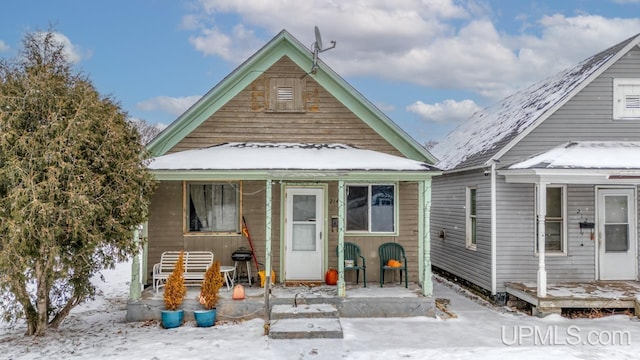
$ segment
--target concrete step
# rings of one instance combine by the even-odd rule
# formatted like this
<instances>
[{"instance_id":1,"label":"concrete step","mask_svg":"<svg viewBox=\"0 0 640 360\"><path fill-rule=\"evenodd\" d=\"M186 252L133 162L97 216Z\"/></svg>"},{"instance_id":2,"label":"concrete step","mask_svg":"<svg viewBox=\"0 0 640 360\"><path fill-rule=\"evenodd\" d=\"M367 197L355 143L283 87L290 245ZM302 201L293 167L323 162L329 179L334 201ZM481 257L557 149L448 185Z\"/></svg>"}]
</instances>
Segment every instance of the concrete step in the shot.
<instances>
[{"instance_id":1,"label":"concrete step","mask_svg":"<svg viewBox=\"0 0 640 360\"><path fill-rule=\"evenodd\" d=\"M343 331L339 319L335 318L299 318L295 319L288 319L272 320L269 330L269 337L273 339L308 339L331 338L343 338Z\"/></svg>"},{"instance_id":2,"label":"concrete step","mask_svg":"<svg viewBox=\"0 0 640 360\"><path fill-rule=\"evenodd\" d=\"M338 311L335 305L328 304L302 304L295 307L292 305L273 305L271 311L271 320L288 319L311 318L338 318Z\"/></svg>"}]
</instances>

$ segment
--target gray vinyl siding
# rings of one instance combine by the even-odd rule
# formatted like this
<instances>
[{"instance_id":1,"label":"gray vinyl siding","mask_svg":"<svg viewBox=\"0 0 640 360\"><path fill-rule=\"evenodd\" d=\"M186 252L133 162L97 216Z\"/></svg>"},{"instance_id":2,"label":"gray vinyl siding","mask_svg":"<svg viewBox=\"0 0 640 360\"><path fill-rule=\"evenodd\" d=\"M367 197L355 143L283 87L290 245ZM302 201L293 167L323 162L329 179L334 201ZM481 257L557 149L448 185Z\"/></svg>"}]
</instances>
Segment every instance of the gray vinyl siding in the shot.
<instances>
[{"instance_id":1,"label":"gray vinyl siding","mask_svg":"<svg viewBox=\"0 0 640 360\"><path fill-rule=\"evenodd\" d=\"M535 282L537 277L538 263L539 258L535 253L535 217L534 184L507 184L499 177L498 181L497 210L497 292L505 292L504 283L514 281L520 282L527 281ZM582 221L594 222L595 216L595 185L567 185L567 207L566 211L567 241L567 255L546 253L545 262L548 281L595 281L595 241L590 239L590 233L585 231L581 235L578 223Z\"/></svg>"},{"instance_id":2,"label":"gray vinyl siding","mask_svg":"<svg viewBox=\"0 0 640 360\"><path fill-rule=\"evenodd\" d=\"M640 120L613 120L613 78L640 78L640 50L636 47L628 53L587 86L504 155L500 160L501 166L507 166L522 159L549 149L554 146L570 141L597 140L619 140L636 141L640 140Z\"/></svg>"},{"instance_id":3,"label":"gray vinyl siding","mask_svg":"<svg viewBox=\"0 0 640 360\"><path fill-rule=\"evenodd\" d=\"M479 286L486 289L491 289L491 237L490 214L490 176L483 176L483 170L438 176L433 178L432 183L431 226L431 260L433 265ZM466 248L466 214L465 210L466 194L466 189L473 186L477 188L477 242L476 251ZM438 237L439 232L443 229L447 232L444 240Z\"/></svg>"}]
</instances>

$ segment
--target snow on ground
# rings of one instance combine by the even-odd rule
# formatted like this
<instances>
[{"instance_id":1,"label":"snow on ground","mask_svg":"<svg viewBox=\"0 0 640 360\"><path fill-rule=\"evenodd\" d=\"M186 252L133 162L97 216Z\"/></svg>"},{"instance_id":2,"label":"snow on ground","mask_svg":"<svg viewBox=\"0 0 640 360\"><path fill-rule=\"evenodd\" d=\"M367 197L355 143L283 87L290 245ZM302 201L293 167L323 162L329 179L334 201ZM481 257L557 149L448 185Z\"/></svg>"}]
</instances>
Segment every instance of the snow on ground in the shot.
<instances>
[{"instance_id":1,"label":"snow on ground","mask_svg":"<svg viewBox=\"0 0 640 360\"><path fill-rule=\"evenodd\" d=\"M538 359L635 359L640 349L640 321L621 315L597 319L567 319L556 315L540 319L489 305L456 286L439 279L433 284L436 297L450 299L449 310L456 314L458 318L381 318L371 319L341 318L345 339L287 340L273 340L263 335L263 320L257 319L235 324L219 324L211 328L198 328L191 322L175 329L162 329L157 322L124 323L130 265L125 262L112 271L105 271L106 282L99 284L102 294L92 301L74 309L60 329L50 331L42 338L24 337L24 326L10 327L6 324L0 324L0 358L5 359L287 359L493 359L499 358Z\"/></svg>"}]
</instances>

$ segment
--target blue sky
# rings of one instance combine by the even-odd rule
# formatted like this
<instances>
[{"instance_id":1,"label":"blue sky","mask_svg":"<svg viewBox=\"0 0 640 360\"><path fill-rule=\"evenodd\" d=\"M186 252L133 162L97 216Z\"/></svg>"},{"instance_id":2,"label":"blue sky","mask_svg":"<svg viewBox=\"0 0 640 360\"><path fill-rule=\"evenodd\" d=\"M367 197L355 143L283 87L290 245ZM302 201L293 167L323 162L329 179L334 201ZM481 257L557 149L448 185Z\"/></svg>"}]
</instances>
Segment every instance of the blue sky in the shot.
<instances>
[{"instance_id":1,"label":"blue sky","mask_svg":"<svg viewBox=\"0 0 640 360\"><path fill-rule=\"evenodd\" d=\"M320 54L323 60L418 141L439 140L472 113L533 82L540 80L614 44L640 32L640 0L401 0L397 1L379 0L121 0L99 1L73 0L21 0L4 3L0 15L0 58L14 58L25 33L53 28L70 49L70 58L78 69L88 75L102 94L113 96L132 117L166 125L280 31L286 29L305 44L313 45L315 24L320 28L324 42L337 41L337 48Z\"/></svg>"}]
</instances>

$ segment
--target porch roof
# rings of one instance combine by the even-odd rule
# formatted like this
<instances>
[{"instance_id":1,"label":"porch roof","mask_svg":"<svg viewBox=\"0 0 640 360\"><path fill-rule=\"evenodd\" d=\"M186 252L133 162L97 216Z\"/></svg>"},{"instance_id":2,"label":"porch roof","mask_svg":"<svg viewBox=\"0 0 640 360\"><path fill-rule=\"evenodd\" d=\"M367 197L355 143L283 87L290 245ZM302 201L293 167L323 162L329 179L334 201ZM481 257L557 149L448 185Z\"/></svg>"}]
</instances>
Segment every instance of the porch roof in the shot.
<instances>
[{"instance_id":1,"label":"porch roof","mask_svg":"<svg viewBox=\"0 0 640 360\"><path fill-rule=\"evenodd\" d=\"M513 164L498 172L506 177L508 182L532 183L542 181L546 182L596 184L604 183L633 184L640 183L640 142L624 141L580 141L576 142L568 142L518 163Z\"/></svg>"},{"instance_id":2,"label":"porch roof","mask_svg":"<svg viewBox=\"0 0 640 360\"><path fill-rule=\"evenodd\" d=\"M343 172L377 172L381 171L422 173L437 170L427 163L370 150L359 149L345 144L266 143L248 143L237 142L222 144L210 147L183 151L153 158L148 167L154 173L182 172L187 173L214 171L228 173L253 172L259 173L270 172L282 173L299 171L306 172L312 171Z\"/></svg>"}]
</instances>

